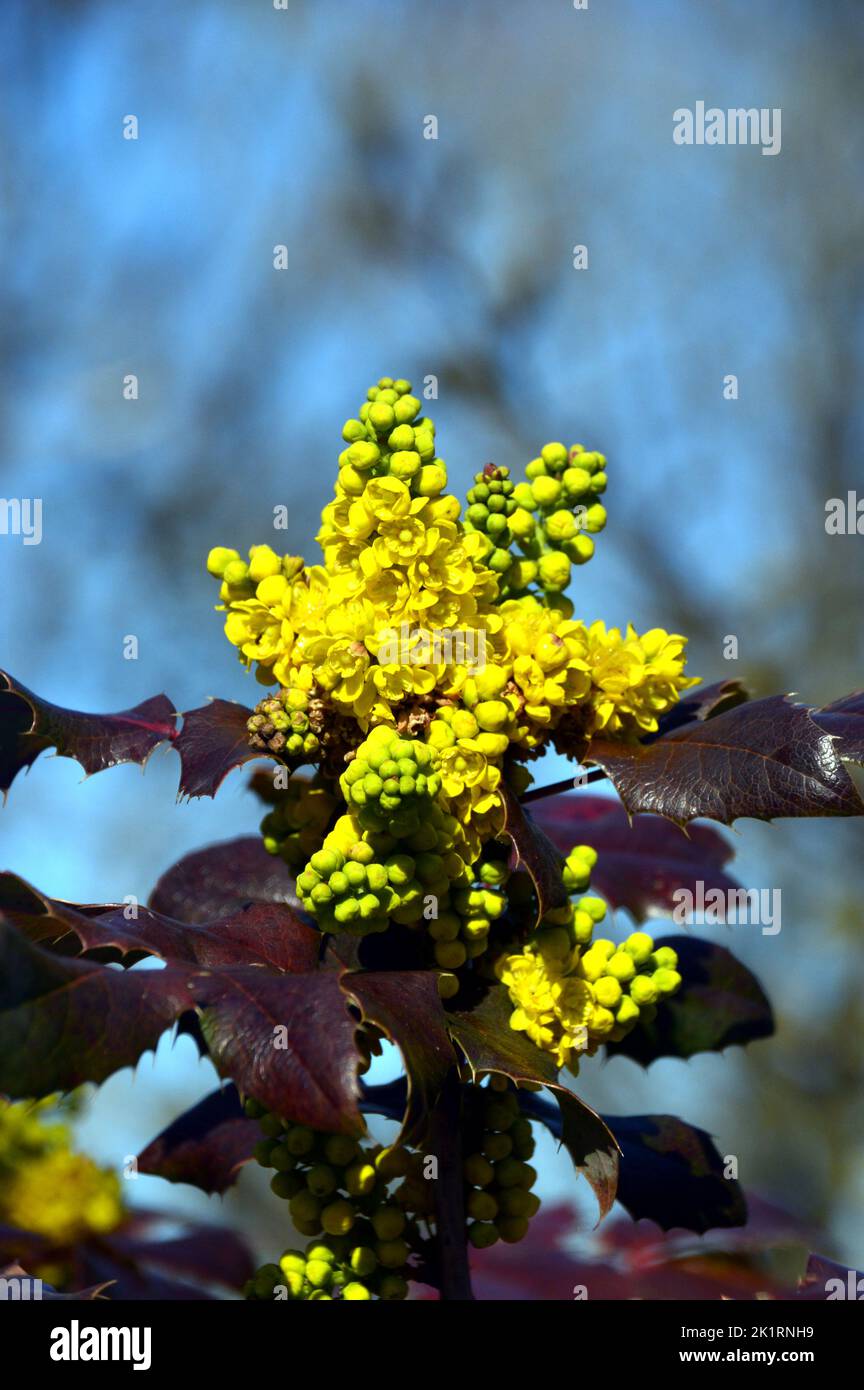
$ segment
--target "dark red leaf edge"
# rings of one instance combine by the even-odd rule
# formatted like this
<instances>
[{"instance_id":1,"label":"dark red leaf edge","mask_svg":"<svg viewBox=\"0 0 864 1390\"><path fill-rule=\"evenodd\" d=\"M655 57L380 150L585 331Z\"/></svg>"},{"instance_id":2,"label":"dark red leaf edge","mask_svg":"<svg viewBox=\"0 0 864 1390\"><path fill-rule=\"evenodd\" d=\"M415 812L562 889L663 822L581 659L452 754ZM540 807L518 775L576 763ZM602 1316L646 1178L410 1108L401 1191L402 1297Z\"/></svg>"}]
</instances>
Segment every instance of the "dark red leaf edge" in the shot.
<instances>
[{"instance_id":1,"label":"dark red leaf edge","mask_svg":"<svg viewBox=\"0 0 864 1390\"><path fill-rule=\"evenodd\" d=\"M141 1173L195 1186L209 1194L222 1194L234 1184L243 1166L252 1159L255 1146L261 1136L259 1123L245 1115L237 1088L233 1083L227 1083L176 1118L142 1150L137 1159L137 1170Z\"/></svg>"},{"instance_id":2,"label":"dark red leaf edge","mask_svg":"<svg viewBox=\"0 0 864 1390\"><path fill-rule=\"evenodd\" d=\"M501 792L505 813L504 833L508 836L514 848L517 864L521 864L529 872L535 887L538 905L537 923L552 909L564 906L569 900L561 875L562 856L539 825L531 817L508 786L503 783Z\"/></svg>"},{"instance_id":3,"label":"dark red leaf edge","mask_svg":"<svg viewBox=\"0 0 864 1390\"><path fill-rule=\"evenodd\" d=\"M239 704L214 698L207 704L184 714L182 728L174 743L181 760L181 767L178 797L214 796L227 775L235 768L254 760L272 756L251 748L248 739L247 722L253 711Z\"/></svg>"},{"instance_id":4,"label":"dark red leaf edge","mask_svg":"<svg viewBox=\"0 0 864 1390\"><path fill-rule=\"evenodd\" d=\"M766 821L785 816L844 816L864 814L864 805L842 762L843 741L821 730L806 706L793 704L788 697L774 696L736 706L705 721L690 722L649 744L629 744L600 739L592 741L585 760L597 764L610 777L628 813L651 812L683 825L696 818L707 818L729 825L742 816Z\"/></svg>"},{"instance_id":5,"label":"dark red leaf edge","mask_svg":"<svg viewBox=\"0 0 864 1390\"><path fill-rule=\"evenodd\" d=\"M358 1006L364 1020L374 1023L400 1051L407 1079L406 1105L397 1142L412 1144L419 1141L450 1070L457 1062L447 1029L447 1019L438 991L435 972L421 971L343 972L339 978L343 989Z\"/></svg>"},{"instance_id":6,"label":"dark red leaf edge","mask_svg":"<svg viewBox=\"0 0 864 1390\"><path fill-rule=\"evenodd\" d=\"M54 747L58 755L77 760L88 776L125 761L144 765L157 746L175 738L177 713L171 701L163 694L149 698L131 709L114 713L97 715L65 709L44 700L0 669L0 789L5 797L18 772L31 766L43 750Z\"/></svg>"},{"instance_id":7,"label":"dark red leaf edge","mask_svg":"<svg viewBox=\"0 0 864 1390\"><path fill-rule=\"evenodd\" d=\"M723 1162L710 1134L671 1115L613 1116L600 1117L615 1139L621 1158L616 1198L635 1220L649 1219L665 1230L681 1228L701 1234L712 1229L746 1224L747 1204L738 1180L722 1177ZM561 1140L565 1118L542 1096L529 1095L522 1102L524 1108Z\"/></svg>"},{"instance_id":8,"label":"dark red leaf edge","mask_svg":"<svg viewBox=\"0 0 864 1390\"><path fill-rule=\"evenodd\" d=\"M229 964L255 964L290 973L302 973L316 969L324 938L306 915L280 903L253 903L221 919L198 924L183 923L146 907L125 905L80 905L52 900L17 875L0 872L0 912L31 940L60 955L78 955L78 947L91 960L120 963L127 968L147 957L154 957L176 966L217 968Z\"/></svg>"}]
</instances>

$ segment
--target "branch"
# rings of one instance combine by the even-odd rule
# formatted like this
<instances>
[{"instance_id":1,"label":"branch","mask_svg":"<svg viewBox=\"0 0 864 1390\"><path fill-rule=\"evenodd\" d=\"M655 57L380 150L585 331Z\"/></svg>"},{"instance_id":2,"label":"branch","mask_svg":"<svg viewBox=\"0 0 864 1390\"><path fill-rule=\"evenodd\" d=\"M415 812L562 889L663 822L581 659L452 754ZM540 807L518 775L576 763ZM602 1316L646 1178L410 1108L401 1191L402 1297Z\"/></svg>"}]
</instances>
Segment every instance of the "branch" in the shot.
<instances>
[{"instance_id":1,"label":"branch","mask_svg":"<svg viewBox=\"0 0 864 1390\"><path fill-rule=\"evenodd\" d=\"M461 1086L455 1067L450 1073L431 1116L430 1133L430 1148L439 1163L435 1187L436 1234L441 1298L448 1301L468 1301L474 1298L471 1286L466 1234L460 1117Z\"/></svg>"},{"instance_id":2,"label":"branch","mask_svg":"<svg viewBox=\"0 0 864 1390\"><path fill-rule=\"evenodd\" d=\"M532 789L519 799L523 804L574 789L577 784L573 778L567 778L546 787ZM578 784L580 786L604 779L608 776L602 768L596 768L580 777Z\"/></svg>"}]
</instances>

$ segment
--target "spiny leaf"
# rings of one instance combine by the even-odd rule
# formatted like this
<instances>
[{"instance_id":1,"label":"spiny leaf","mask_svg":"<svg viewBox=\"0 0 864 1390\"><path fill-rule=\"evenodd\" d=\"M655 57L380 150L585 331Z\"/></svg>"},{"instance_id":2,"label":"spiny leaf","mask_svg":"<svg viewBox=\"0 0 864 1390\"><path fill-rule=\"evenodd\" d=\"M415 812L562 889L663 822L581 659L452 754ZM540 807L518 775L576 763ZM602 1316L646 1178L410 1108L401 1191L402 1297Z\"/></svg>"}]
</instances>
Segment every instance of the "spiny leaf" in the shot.
<instances>
[{"instance_id":1,"label":"spiny leaf","mask_svg":"<svg viewBox=\"0 0 864 1390\"><path fill-rule=\"evenodd\" d=\"M229 1084L213 1092L174 1121L146 1146L136 1160L139 1172L193 1185L208 1193L223 1193L235 1182L242 1166L252 1158L255 1146L261 1135L259 1124L245 1115L236 1086Z\"/></svg>"},{"instance_id":2,"label":"spiny leaf","mask_svg":"<svg viewBox=\"0 0 864 1390\"><path fill-rule=\"evenodd\" d=\"M679 1226L700 1234L712 1228L743 1225L747 1218L746 1203L738 1181L723 1176L724 1163L709 1134L670 1115L648 1115L624 1117L606 1115L601 1118L619 1145L621 1156L617 1198L635 1220L648 1218L666 1230ZM530 1096L527 1108L559 1138L564 1138L564 1118L561 1111L539 1096Z\"/></svg>"},{"instance_id":3,"label":"spiny leaf","mask_svg":"<svg viewBox=\"0 0 864 1390\"><path fill-rule=\"evenodd\" d=\"M119 962L129 966L150 955L171 963L212 967L229 964L262 964L277 970L297 973L316 969L322 943L321 933L291 908L281 904L253 904L223 919L197 925L183 923L144 907L77 905L50 900L15 875L0 873L0 911L33 941L54 943L60 954L72 954L70 936L94 959Z\"/></svg>"},{"instance_id":4,"label":"spiny leaf","mask_svg":"<svg viewBox=\"0 0 864 1390\"><path fill-rule=\"evenodd\" d=\"M446 1017L438 992L435 972L425 971L359 972L342 974L342 987L360 1006L364 1020L374 1023L401 1051L408 1080L408 1095L399 1142L412 1143L419 1137L440 1092L448 1072L457 1061L446 1028Z\"/></svg>"},{"instance_id":5,"label":"spiny leaf","mask_svg":"<svg viewBox=\"0 0 864 1390\"><path fill-rule=\"evenodd\" d=\"M199 973L189 983L201 1013L201 1024L211 1058L222 1076L232 1078L242 1092L286 1119L320 1130L356 1135L364 1130L358 1105L356 1026L335 972L325 971L301 975L276 975L255 966L240 966Z\"/></svg>"},{"instance_id":6,"label":"spiny leaf","mask_svg":"<svg viewBox=\"0 0 864 1390\"><path fill-rule=\"evenodd\" d=\"M537 1047L524 1033L513 1030L508 1023L514 1008L503 985L491 985L475 1007L448 1010L447 1023L451 1036L463 1052L473 1075L496 1071L514 1080L554 1086L557 1078L557 1068L551 1055Z\"/></svg>"},{"instance_id":7,"label":"spiny leaf","mask_svg":"<svg viewBox=\"0 0 864 1390\"><path fill-rule=\"evenodd\" d=\"M161 876L150 898L150 908L187 923L200 923L233 913L251 902L276 902L299 908L293 875L282 859L267 852L259 835L242 837L212 845L186 855Z\"/></svg>"},{"instance_id":8,"label":"spiny leaf","mask_svg":"<svg viewBox=\"0 0 864 1390\"><path fill-rule=\"evenodd\" d=\"M99 1082L125 1066L133 1065L192 1003L187 988L187 972L170 967L160 970L118 972L90 961L63 959L31 943L6 920L0 917L0 1090L13 1098L42 1097L53 1092L70 1090L86 1081Z\"/></svg>"},{"instance_id":9,"label":"spiny leaf","mask_svg":"<svg viewBox=\"0 0 864 1390\"><path fill-rule=\"evenodd\" d=\"M654 812L682 825L701 816L729 824L742 816L765 820L786 816L864 815L864 807L831 737L815 724L808 709L778 695L735 707L708 720L690 723L646 745L618 743L603 739L593 741L587 759L598 764L610 776L628 812Z\"/></svg>"},{"instance_id":10,"label":"spiny leaf","mask_svg":"<svg viewBox=\"0 0 864 1390\"><path fill-rule=\"evenodd\" d=\"M505 810L505 832L512 842L517 861L527 869L534 883L538 902L537 922L551 910L565 905L569 899L561 877L561 856L544 832L535 822L505 783L501 792Z\"/></svg>"},{"instance_id":11,"label":"spiny leaf","mask_svg":"<svg viewBox=\"0 0 864 1390\"><path fill-rule=\"evenodd\" d=\"M242 705L214 698L209 704L184 714L182 729L176 738L175 745L181 759L179 795L191 797L206 796L213 797L224 779L232 769L265 755L251 747L248 740L247 722L253 712Z\"/></svg>"},{"instance_id":12,"label":"spiny leaf","mask_svg":"<svg viewBox=\"0 0 864 1390\"><path fill-rule=\"evenodd\" d=\"M607 1045L609 1055L626 1055L646 1067L661 1056L687 1058L704 1051L720 1051L733 1044L741 1045L773 1034L774 1022L769 1001L756 977L727 949L702 940L685 936L668 936L658 940L656 946L669 946L676 950L683 982L678 993L660 1002L653 1023L640 1022L620 1043Z\"/></svg>"},{"instance_id":13,"label":"spiny leaf","mask_svg":"<svg viewBox=\"0 0 864 1390\"><path fill-rule=\"evenodd\" d=\"M733 849L717 831L703 826L693 826L687 831L659 817L639 816L631 819L617 800L601 796L567 794L537 803L533 816L564 854L577 844L593 846L599 857L592 874L592 884L614 908L625 908L640 922L651 912L670 912L676 905L675 892L683 888L695 892L697 881L703 884L705 893L715 889L725 893L740 886L722 868L733 856Z\"/></svg>"},{"instance_id":14,"label":"spiny leaf","mask_svg":"<svg viewBox=\"0 0 864 1390\"><path fill-rule=\"evenodd\" d=\"M43 750L54 747L59 755L77 760L88 775L123 762L144 764L157 745L176 736L176 710L166 695L155 696L128 710L111 714L88 714L62 708L42 699L5 672L0 671L0 788L5 796L19 770L30 767Z\"/></svg>"},{"instance_id":15,"label":"spiny leaf","mask_svg":"<svg viewBox=\"0 0 864 1390\"><path fill-rule=\"evenodd\" d=\"M811 717L818 727L835 738L835 749L839 756L857 763L864 762L864 691L858 691L821 708L811 711Z\"/></svg>"},{"instance_id":16,"label":"spiny leaf","mask_svg":"<svg viewBox=\"0 0 864 1390\"><path fill-rule=\"evenodd\" d=\"M749 700L750 694L738 678L731 678L709 685L694 689L658 719L658 732L646 737L642 743L649 743L675 729L697 720L705 721Z\"/></svg>"}]
</instances>

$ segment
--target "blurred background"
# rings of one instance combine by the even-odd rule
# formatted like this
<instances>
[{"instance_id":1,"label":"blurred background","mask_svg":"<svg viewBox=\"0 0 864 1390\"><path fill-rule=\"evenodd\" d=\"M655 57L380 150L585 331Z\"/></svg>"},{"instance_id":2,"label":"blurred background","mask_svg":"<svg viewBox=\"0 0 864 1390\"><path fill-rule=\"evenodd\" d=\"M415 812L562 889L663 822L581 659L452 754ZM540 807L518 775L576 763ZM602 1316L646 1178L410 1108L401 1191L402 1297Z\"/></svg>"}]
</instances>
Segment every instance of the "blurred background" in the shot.
<instances>
[{"instance_id":1,"label":"blurred background","mask_svg":"<svg viewBox=\"0 0 864 1390\"><path fill-rule=\"evenodd\" d=\"M331 495L342 426L379 374L438 380L429 404L455 493L490 459L518 471L550 439L601 449L609 458L608 527L571 591L580 616L689 634L692 672L710 681L740 675L759 693L793 690L814 704L862 686L863 537L825 535L825 501L864 486L862 471L864 12L858 0L727 0L709 5L618 0L459 3L211 0L175 5L6 0L0 11L3 278L0 282L0 495L43 499L43 543L0 535L0 664L51 701L86 710L122 709L164 689L182 710L217 694L252 704L258 690L223 637L204 560L209 546L272 542L313 558L317 514ZM740 822L732 834L743 883L782 891L782 930L700 928L733 947L771 992L779 1034L748 1049L640 1068L625 1058L583 1069L580 1093L607 1113L673 1112L715 1134L721 1153L738 1156L741 1182L815 1228L824 1254L862 1266L864 1255L862 832L860 822ZM256 829L259 812L242 772L232 774L215 803L175 804L177 762L163 749L145 770L123 767L82 784L78 765L45 757L14 786L0 824L3 863L54 895L84 902L146 896L162 871L189 849ZM81 1126L81 1144L118 1166L216 1081L184 1038L105 1084ZM702 100L709 106L782 108L782 150L674 145L672 112ZM129 1197L269 1233L277 1207L258 1169L223 1202L146 1177L128 1183ZM539 1148L542 1196L573 1195L572 1169L549 1140ZM273 506L289 508L290 530L272 535ZM587 246L588 268L574 269L574 246ZM122 656L128 635L139 639L138 660ZM138 377L138 399L123 398L128 375ZM728 375L738 377L738 399L723 396ZM137 117L138 139L123 138L127 117Z\"/></svg>"}]
</instances>

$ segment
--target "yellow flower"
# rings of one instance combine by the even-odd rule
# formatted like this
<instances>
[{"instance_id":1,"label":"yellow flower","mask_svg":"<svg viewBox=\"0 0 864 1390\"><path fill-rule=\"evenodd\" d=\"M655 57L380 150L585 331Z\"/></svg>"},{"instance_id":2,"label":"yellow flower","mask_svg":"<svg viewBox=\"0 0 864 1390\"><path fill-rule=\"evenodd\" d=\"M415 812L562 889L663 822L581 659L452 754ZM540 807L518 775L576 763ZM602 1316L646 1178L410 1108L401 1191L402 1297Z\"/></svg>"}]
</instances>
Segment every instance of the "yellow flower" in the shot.
<instances>
[{"instance_id":1,"label":"yellow flower","mask_svg":"<svg viewBox=\"0 0 864 1390\"><path fill-rule=\"evenodd\" d=\"M587 658L591 668L593 689L591 698L594 714L595 728L610 734L655 732L658 726L658 715L676 703L682 691L698 683L698 679L684 676L686 638L654 628L640 638L631 625L624 636L617 627L607 630L603 622L597 621L587 631Z\"/></svg>"},{"instance_id":2,"label":"yellow flower","mask_svg":"<svg viewBox=\"0 0 864 1390\"><path fill-rule=\"evenodd\" d=\"M568 1065L574 1052L585 1048L586 1030L594 1008L593 990L587 982L576 977L565 975L563 964L547 959L526 947L525 951L505 956L497 965L496 971L502 983L508 990L514 1008L509 1025L516 1031L524 1032L541 1049L550 1052L559 1068Z\"/></svg>"}]
</instances>

